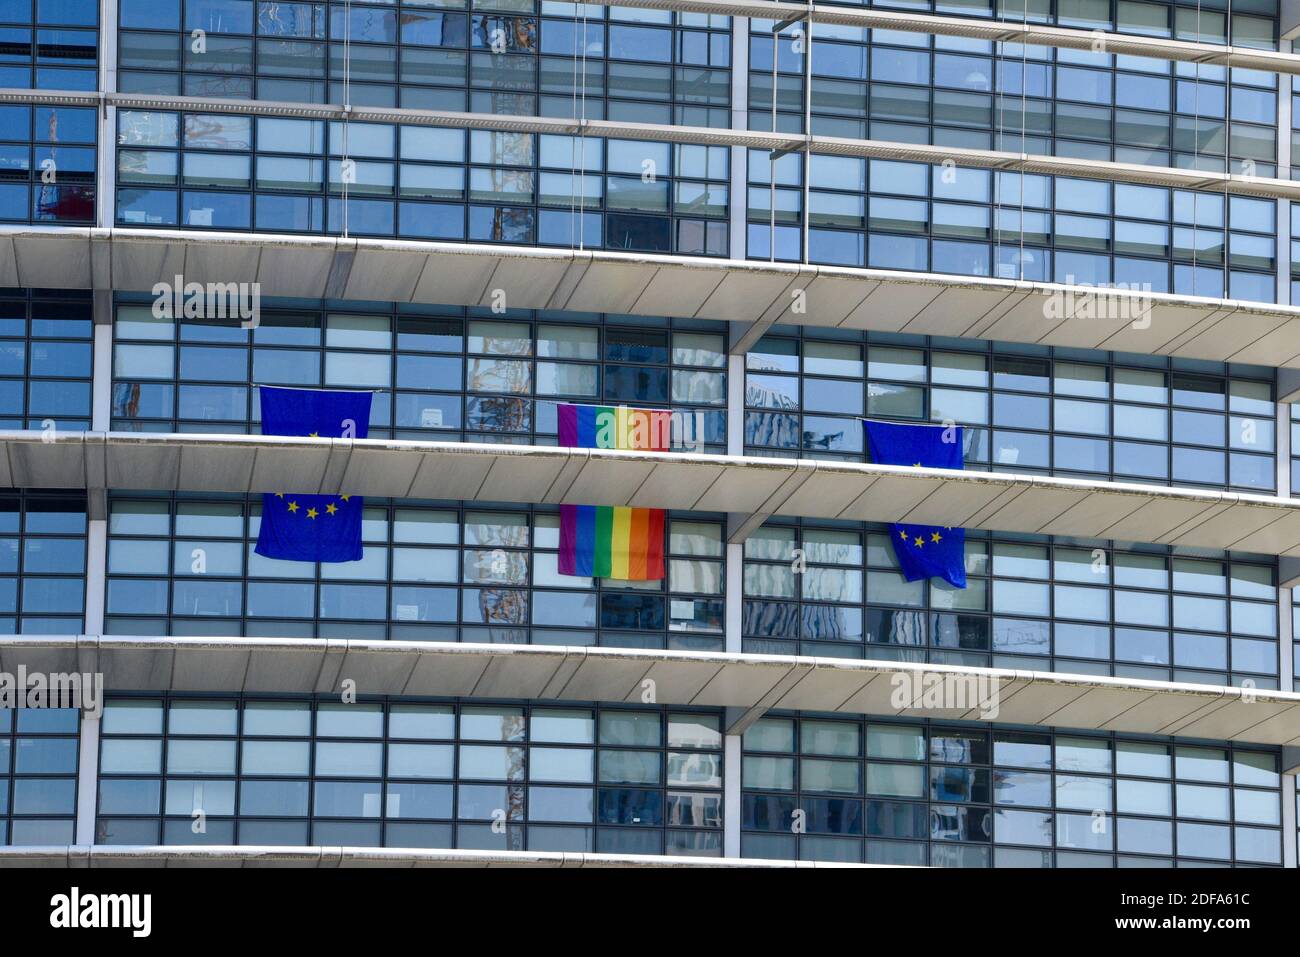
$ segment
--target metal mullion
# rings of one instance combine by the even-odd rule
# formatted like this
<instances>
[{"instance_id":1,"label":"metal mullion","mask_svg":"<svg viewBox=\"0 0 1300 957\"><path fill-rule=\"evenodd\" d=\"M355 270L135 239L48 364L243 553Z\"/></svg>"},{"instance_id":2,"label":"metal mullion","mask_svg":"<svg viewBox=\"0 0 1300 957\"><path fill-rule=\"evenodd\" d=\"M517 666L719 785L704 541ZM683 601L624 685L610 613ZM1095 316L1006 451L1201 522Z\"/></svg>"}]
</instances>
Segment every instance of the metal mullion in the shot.
<instances>
[{"instance_id":1,"label":"metal mullion","mask_svg":"<svg viewBox=\"0 0 1300 957\"><path fill-rule=\"evenodd\" d=\"M321 695L312 695L309 706L310 720L308 735L309 748L307 776L307 810L306 817L307 839L309 844L314 839L315 803L317 777L316 760L319 739L319 707L322 702Z\"/></svg>"},{"instance_id":2,"label":"metal mullion","mask_svg":"<svg viewBox=\"0 0 1300 957\"><path fill-rule=\"evenodd\" d=\"M805 136L811 137L812 102L811 95L812 74L811 65L813 46L812 0L808 0L808 10L804 20L803 84L804 102L803 128ZM810 246L810 212L809 208L811 163L811 150L806 148L803 151L802 171L801 246L803 263L808 265Z\"/></svg>"}]
</instances>

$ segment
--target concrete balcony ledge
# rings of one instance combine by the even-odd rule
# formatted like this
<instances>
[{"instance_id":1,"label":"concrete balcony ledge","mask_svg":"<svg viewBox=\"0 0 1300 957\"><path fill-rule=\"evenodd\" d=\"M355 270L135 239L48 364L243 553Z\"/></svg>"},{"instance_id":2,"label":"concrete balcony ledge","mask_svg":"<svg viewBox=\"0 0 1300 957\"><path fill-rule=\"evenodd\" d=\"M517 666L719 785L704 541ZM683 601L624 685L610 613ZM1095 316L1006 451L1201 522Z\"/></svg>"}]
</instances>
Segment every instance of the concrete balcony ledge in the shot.
<instances>
[{"instance_id":1,"label":"concrete balcony ledge","mask_svg":"<svg viewBox=\"0 0 1300 957\"><path fill-rule=\"evenodd\" d=\"M501 294L510 307L728 320L752 324L756 332L775 322L850 329L986 339L1300 368L1300 308L1256 302L988 278L856 268L599 251L386 239L130 228L2 226L0 230L0 286L149 292L158 282L259 283L262 296L491 306ZM795 292L802 292L807 311L791 312Z\"/></svg>"},{"instance_id":2,"label":"concrete balcony ledge","mask_svg":"<svg viewBox=\"0 0 1300 957\"><path fill-rule=\"evenodd\" d=\"M208 845L186 846L67 845L63 846L0 847L0 868L211 868L430 868L453 867L486 868L736 868L759 869L784 868L885 868L891 865L844 864L825 862L568 852L490 851L320 846L226 846Z\"/></svg>"},{"instance_id":3,"label":"concrete balcony ledge","mask_svg":"<svg viewBox=\"0 0 1300 957\"><path fill-rule=\"evenodd\" d=\"M298 438L251 435L0 431L0 487L16 488L253 493L347 494L428 500L599 504L732 513L755 517L744 526L752 529L763 516L778 515L876 522L901 522L1290 556L1300 556L1300 499L1066 478L916 468L859 463L700 454L636 452L472 443Z\"/></svg>"},{"instance_id":4,"label":"concrete balcony ledge","mask_svg":"<svg viewBox=\"0 0 1300 957\"><path fill-rule=\"evenodd\" d=\"M1056 727L1291 746L1300 746L1300 693L1032 671L814 657L557 646L328 639L13 635L0 637L0 671L99 674L107 691L279 694L336 694L348 679L359 695L619 702L727 708L729 732L738 734L770 709L987 722L997 725Z\"/></svg>"}]
</instances>

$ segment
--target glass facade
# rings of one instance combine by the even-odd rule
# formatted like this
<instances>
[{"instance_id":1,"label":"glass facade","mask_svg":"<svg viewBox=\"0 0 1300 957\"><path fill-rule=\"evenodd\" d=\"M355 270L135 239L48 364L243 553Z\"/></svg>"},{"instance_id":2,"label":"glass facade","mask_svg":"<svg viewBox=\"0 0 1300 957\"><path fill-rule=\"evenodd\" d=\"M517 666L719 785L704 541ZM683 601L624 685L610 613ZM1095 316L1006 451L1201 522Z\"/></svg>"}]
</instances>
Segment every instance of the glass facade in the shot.
<instances>
[{"instance_id":1,"label":"glass facade","mask_svg":"<svg viewBox=\"0 0 1300 957\"><path fill-rule=\"evenodd\" d=\"M1274 175L1277 159L1277 75L1268 72L1106 53L1104 49L1074 50L833 24L813 24L809 45L800 24L784 28L773 53L772 20L750 20L749 127L772 129L773 65L776 71L776 129L802 133L806 94L814 133L829 135L1222 171L1247 169L1258 175ZM1119 2L1121 12L1138 11L1150 20L1132 33L1223 45L1225 13L1194 6L1175 8L1176 29L1169 30L1169 6ZM1276 49L1275 19L1256 13L1233 13L1233 44L1247 48ZM1057 18L1057 25L1108 31L1109 0L1061 3L1076 9ZM1002 12L1007 19L1024 19L1009 9ZM810 89L804 91L805 73L810 73ZM1046 22L1031 14L1028 22ZM803 62L811 47L811 64Z\"/></svg>"},{"instance_id":2,"label":"glass facade","mask_svg":"<svg viewBox=\"0 0 1300 957\"><path fill-rule=\"evenodd\" d=\"M962 426L966 469L1050 474L1165 485L1227 487L1266 492L1275 488L1275 409L1271 369L1135 355L907 336L849 334L776 327L746 355L745 446L753 454L863 460L865 436L859 418L948 423Z\"/></svg>"},{"instance_id":3,"label":"glass facade","mask_svg":"<svg viewBox=\"0 0 1300 957\"><path fill-rule=\"evenodd\" d=\"M261 501L134 497L115 492L110 503L106 632L117 634L171 634L362 638L722 650L723 643L725 563L720 517L673 513L665 527L668 581L632 582L561 575L558 571L559 511L504 506L367 502L363 523L364 551L362 561L330 564L270 560L254 554L261 513Z\"/></svg>"},{"instance_id":4,"label":"glass facade","mask_svg":"<svg viewBox=\"0 0 1300 957\"><path fill-rule=\"evenodd\" d=\"M727 127L730 90L730 18L709 15L531 0L360 2L349 10L343 3L204 0L181 0L120 0L119 83L122 91L312 103L322 102L504 114L626 120L637 122Z\"/></svg>"},{"instance_id":5,"label":"glass facade","mask_svg":"<svg viewBox=\"0 0 1300 957\"><path fill-rule=\"evenodd\" d=\"M889 541L890 527L845 523L819 527L808 519L800 525L768 523L745 540L743 635L745 652L813 655L1064 672L1277 689L1278 679L1276 561L1256 556L1179 557L1160 547L1124 548L1108 543L966 532L967 588L958 590L941 580L907 582Z\"/></svg>"},{"instance_id":6,"label":"glass facade","mask_svg":"<svg viewBox=\"0 0 1300 957\"><path fill-rule=\"evenodd\" d=\"M0 41L3 45L3 53L0 57L0 87L22 89L29 88L92 91L97 88L98 32L99 4L82 0L0 0Z\"/></svg>"},{"instance_id":7,"label":"glass facade","mask_svg":"<svg viewBox=\"0 0 1300 957\"><path fill-rule=\"evenodd\" d=\"M214 844L331 845L664 854L720 856L722 784L720 716L717 712L596 706L555 702L463 703L266 698L119 698L110 700L103 717L96 844Z\"/></svg>"},{"instance_id":8,"label":"glass facade","mask_svg":"<svg viewBox=\"0 0 1300 957\"><path fill-rule=\"evenodd\" d=\"M0 102L0 222L7 231L90 226L409 240L624 252L637 270L673 255L939 274L938 312L953 276L1102 287L1269 304L1300 299L1300 218L1288 199L1164 185L1149 167L1287 179L1300 165L1300 104L1291 74L898 30L765 20L539 0L0 0L0 89L33 90L58 103ZM623 702L259 694L112 688L98 731L74 711L0 710L0 845L75 844L80 788L97 845L269 845L635 854L973 867L1276 866L1296 860L1289 751L1261 744L909 717L770 711L729 739L750 706L720 667L691 707ZM0 493L0 635L382 640L764 655L753 667L789 668L791 655L1290 691L1300 675L1300 612L1278 556L969 529L964 590L901 575L887 525L767 516L741 541L748 513L670 511L663 530L664 579L633 582L559 574L559 507L533 503L367 499L360 561L318 564L258 557L261 496L98 487L89 457L84 490L14 489ZM1300 495L1300 414L1278 404L1291 385L1271 367L1187 359L1188 346L1231 305L1150 340L1161 356L823 327L814 295L802 325L772 325L741 355L739 322L656 316L375 301L262 299L257 321L160 316L148 287L86 291L0 288L0 429L44 433L259 434L258 384L373 391L370 438L555 446L558 402L635 406L683 412L701 454L864 462L863 418L963 426L965 469L1255 495ZM1157 3L1147 0L843 0L843 6L1276 50L1290 28L1274 0ZM900 145L888 157L787 153L626 128L583 127L572 120L808 134ZM963 148L1128 164L1139 183L989 168ZM646 289L615 288L592 297L601 309L641 309ZM892 302L864 277L862 308L878 329ZM47 92L97 90L140 96L117 106ZM503 116L558 121L541 132L502 131ZM17 486L26 464L17 441L0 465ZM954 151L950 162L914 163L916 144ZM666 667L662 655L619 656L617 667ZM1243 316L1243 350L1274 333ZM80 733L99 763L78 780ZM982 317L953 315L953 336L968 335ZM709 283L713 271L682 270L683 283ZM579 255L563 284L584 283Z\"/></svg>"},{"instance_id":9,"label":"glass facade","mask_svg":"<svg viewBox=\"0 0 1300 957\"><path fill-rule=\"evenodd\" d=\"M22 290L0 289L0 428L84 430L90 426L91 407L92 355L92 303L89 294L72 291L35 291L29 294Z\"/></svg>"},{"instance_id":10,"label":"glass facade","mask_svg":"<svg viewBox=\"0 0 1300 957\"><path fill-rule=\"evenodd\" d=\"M81 634L86 597L86 562L87 504L85 494L14 492L0 495L0 633L71 635Z\"/></svg>"},{"instance_id":11,"label":"glass facade","mask_svg":"<svg viewBox=\"0 0 1300 957\"><path fill-rule=\"evenodd\" d=\"M74 709L0 709L0 835L5 845L65 845L74 843L77 790L79 712Z\"/></svg>"},{"instance_id":12,"label":"glass facade","mask_svg":"<svg viewBox=\"0 0 1300 957\"><path fill-rule=\"evenodd\" d=\"M95 109L38 105L0 104L0 223L32 223L66 225L94 224L96 215L96 183L98 127Z\"/></svg>"},{"instance_id":13,"label":"glass facade","mask_svg":"<svg viewBox=\"0 0 1300 957\"><path fill-rule=\"evenodd\" d=\"M266 308L255 331L228 321L177 322L157 319L147 305L120 305L117 312L112 419L114 430L253 433L261 427L255 383L310 387L375 389L369 435L373 437L555 445L557 402L626 404L699 413L705 452L725 450L726 352L724 324L678 320L517 311L501 316L488 309L436 308L359 311L357 303L339 303L337 311L308 306Z\"/></svg>"},{"instance_id":14,"label":"glass facade","mask_svg":"<svg viewBox=\"0 0 1300 957\"><path fill-rule=\"evenodd\" d=\"M1025 280L1274 303L1278 212L1274 200L1111 182L816 154L808 160L807 215L803 215L803 157L789 154L774 163L767 152L750 150L748 168L748 257L798 262L806 254L811 263ZM776 253L768 241L775 228Z\"/></svg>"},{"instance_id":15,"label":"glass facade","mask_svg":"<svg viewBox=\"0 0 1300 957\"><path fill-rule=\"evenodd\" d=\"M127 226L162 226L357 235L597 248L719 256L727 253L727 148L553 135L231 115L124 110L119 113L117 223Z\"/></svg>"},{"instance_id":16,"label":"glass facade","mask_svg":"<svg viewBox=\"0 0 1300 957\"><path fill-rule=\"evenodd\" d=\"M978 726L853 720L771 715L754 724L744 735L742 846L743 856L957 867L1183 867L1276 864L1281 860L1278 754L1274 751L1147 739L1048 732L991 731Z\"/></svg>"}]
</instances>

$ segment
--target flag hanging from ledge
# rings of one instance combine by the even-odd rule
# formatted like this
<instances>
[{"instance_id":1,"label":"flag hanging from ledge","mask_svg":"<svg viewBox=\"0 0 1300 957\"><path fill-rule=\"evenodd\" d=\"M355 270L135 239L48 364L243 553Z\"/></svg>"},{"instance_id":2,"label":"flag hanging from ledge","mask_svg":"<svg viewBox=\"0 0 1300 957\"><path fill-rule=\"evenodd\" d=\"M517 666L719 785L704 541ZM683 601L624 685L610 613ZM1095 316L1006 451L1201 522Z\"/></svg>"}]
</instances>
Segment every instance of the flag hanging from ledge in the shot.
<instances>
[{"instance_id":1,"label":"flag hanging from ledge","mask_svg":"<svg viewBox=\"0 0 1300 957\"><path fill-rule=\"evenodd\" d=\"M335 563L361 560L363 499L359 496L282 493L264 493L261 523L255 553L271 559ZM263 435L363 438L367 436L372 393L260 387Z\"/></svg>"},{"instance_id":2,"label":"flag hanging from ledge","mask_svg":"<svg viewBox=\"0 0 1300 957\"><path fill-rule=\"evenodd\" d=\"M873 463L962 470L963 432L959 426L901 424L864 420L869 451ZM909 581L939 577L958 588L965 588L964 529L895 523L891 527L891 539L904 577Z\"/></svg>"},{"instance_id":3,"label":"flag hanging from ledge","mask_svg":"<svg viewBox=\"0 0 1300 957\"><path fill-rule=\"evenodd\" d=\"M616 506L561 505L560 549L558 567L560 574L626 580L658 580L664 577L664 538L665 510ZM668 451L671 446L671 413L666 411L569 404L557 405L559 445L569 447L647 451Z\"/></svg>"},{"instance_id":4,"label":"flag hanging from ledge","mask_svg":"<svg viewBox=\"0 0 1300 957\"><path fill-rule=\"evenodd\" d=\"M664 510L658 509L603 506L561 505L561 540L559 558L559 573L567 575L633 580L657 580L663 577Z\"/></svg>"},{"instance_id":5,"label":"flag hanging from ledge","mask_svg":"<svg viewBox=\"0 0 1300 957\"><path fill-rule=\"evenodd\" d=\"M672 412L665 410L636 409L623 406L616 407L572 404L558 404L557 411L559 442L560 446L638 451L671 451L671 432Z\"/></svg>"}]
</instances>

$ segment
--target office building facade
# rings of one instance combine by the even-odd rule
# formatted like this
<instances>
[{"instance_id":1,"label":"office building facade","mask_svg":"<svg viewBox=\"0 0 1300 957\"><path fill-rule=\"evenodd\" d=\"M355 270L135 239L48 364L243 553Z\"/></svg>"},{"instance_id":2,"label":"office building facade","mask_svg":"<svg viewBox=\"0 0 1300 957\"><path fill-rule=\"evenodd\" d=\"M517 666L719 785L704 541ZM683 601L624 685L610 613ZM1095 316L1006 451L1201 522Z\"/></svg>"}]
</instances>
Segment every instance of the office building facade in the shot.
<instances>
[{"instance_id":1,"label":"office building facade","mask_svg":"<svg viewBox=\"0 0 1300 957\"><path fill-rule=\"evenodd\" d=\"M0 673L103 675L102 707L0 710L0 861L338 860L1063 867L1296 867L1300 710L1292 587L1300 580L1300 189L1293 174L1300 9L1285 0L976 0L811 4L749 0L645 0L616 6L535 0L0 0ZM627 581L561 573L561 503L665 508L663 580ZM272 561L255 553L265 491L365 495L360 562ZM690 450L651 454L561 447L559 403L669 409L693 423ZM262 436L258 385L372 391L368 440ZM963 473L901 469L867 462L862 419L963 427ZM904 579L890 541L893 521L966 528L966 587Z\"/></svg>"}]
</instances>

